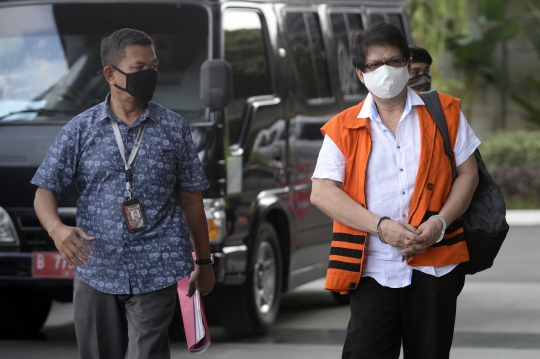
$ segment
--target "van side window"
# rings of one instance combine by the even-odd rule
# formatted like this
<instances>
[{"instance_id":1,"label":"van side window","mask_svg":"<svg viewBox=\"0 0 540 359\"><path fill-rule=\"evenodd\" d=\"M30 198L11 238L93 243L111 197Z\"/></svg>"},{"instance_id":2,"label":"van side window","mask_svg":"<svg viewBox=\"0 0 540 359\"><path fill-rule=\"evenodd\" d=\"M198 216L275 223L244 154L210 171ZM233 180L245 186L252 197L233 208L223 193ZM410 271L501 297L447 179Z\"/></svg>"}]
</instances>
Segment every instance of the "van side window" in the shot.
<instances>
[{"instance_id":1,"label":"van side window","mask_svg":"<svg viewBox=\"0 0 540 359\"><path fill-rule=\"evenodd\" d=\"M367 90L363 84L359 80L352 62L352 56L350 48L350 42L353 35L358 31L363 29L362 19L359 13L338 13L332 12L330 17L334 38L335 49L339 76L340 90L345 99L352 99L355 95L366 94Z\"/></svg>"},{"instance_id":2,"label":"van side window","mask_svg":"<svg viewBox=\"0 0 540 359\"><path fill-rule=\"evenodd\" d=\"M319 20L316 13L288 12L285 17L287 30L289 38L294 54L294 58L296 66L305 95L309 99L327 98L332 96L331 91L325 50L322 38Z\"/></svg>"},{"instance_id":3,"label":"van side window","mask_svg":"<svg viewBox=\"0 0 540 359\"><path fill-rule=\"evenodd\" d=\"M405 36L405 33L403 24L402 15L401 14L393 13L395 14L389 13L388 16L389 22L392 26L393 25L399 29L401 33Z\"/></svg>"},{"instance_id":4,"label":"van side window","mask_svg":"<svg viewBox=\"0 0 540 359\"><path fill-rule=\"evenodd\" d=\"M233 76L233 99L228 107L229 146L236 143L241 129L241 120L243 111L248 98L255 96L272 94L265 40L261 18L258 12L252 10L226 9L223 19L224 43L224 58L231 64Z\"/></svg>"},{"instance_id":5,"label":"van side window","mask_svg":"<svg viewBox=\"0 0 540 359\"><path fill-rule=\"evenodd\" d=\"M373 25L379 23L386 23L384 15L380 13L370 13L370 21L371 25Z\"/></svg>"},{"instance_id":6,"label":"van side window","mask_svg":"<svg viewBox=\"0 0 540 359\"><path fill-rule=\"evenodd\" d=\"M370 21L371 25L378 23L388 23L398 28L403 35L406 36L403 23L402 14L398 13L384 13L386 14L381 13L371 12L369 16L370 16Z\"/></svg>"}]
</instances>

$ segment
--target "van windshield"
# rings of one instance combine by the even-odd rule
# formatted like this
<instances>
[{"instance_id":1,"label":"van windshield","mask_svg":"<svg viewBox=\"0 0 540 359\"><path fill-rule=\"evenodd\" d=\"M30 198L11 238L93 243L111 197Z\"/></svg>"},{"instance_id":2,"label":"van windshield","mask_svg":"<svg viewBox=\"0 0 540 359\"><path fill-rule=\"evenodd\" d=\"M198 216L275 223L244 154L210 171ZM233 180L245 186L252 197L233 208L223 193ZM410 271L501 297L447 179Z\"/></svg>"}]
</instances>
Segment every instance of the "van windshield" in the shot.
<instances>
[{"instance_id":1,"label":"van windshield","mask_svg":"<svg viewBox=\"0 0 540 359\"><path fill-rule=\"evenodd\" d=\"M139 3L58 4L26 5L0 7L0 99L0 120L67 119L103 101L109 90L101 72L100 45L101 40L116 30L127 27L144 31L154 39L159 64L158 68L159 78L153 101L178 113L187 119L201 119L205 112L205 105L199 98L199 73L201 64L208 58L209 38L208 12L202 7L196 5Z\"/></svg>"}]
</instances>

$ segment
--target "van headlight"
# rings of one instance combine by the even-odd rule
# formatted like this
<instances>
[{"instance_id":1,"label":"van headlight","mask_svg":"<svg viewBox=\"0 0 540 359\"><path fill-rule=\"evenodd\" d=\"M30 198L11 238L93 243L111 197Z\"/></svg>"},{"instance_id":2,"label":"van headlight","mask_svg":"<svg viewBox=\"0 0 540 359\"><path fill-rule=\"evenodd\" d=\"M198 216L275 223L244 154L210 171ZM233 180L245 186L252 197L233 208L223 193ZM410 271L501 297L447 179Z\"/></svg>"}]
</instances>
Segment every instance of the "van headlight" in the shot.
<instances>
[{"instance_id":1,"label":"van headlight","mask_svg":"<svg viewBox=\"0 0 540 359\"><path fill-rule=\"evenodd\" d=\"M20 244L18 236L15 227L11 218L7 212L4 208L0 207L0 246L17 246Z\"/></svg>"},{"instance_id":2,"label":"van headlight","mask_svg":"<svg viewBox=\"0 0 540 359\"><path fill-rule=\"evenodd\" d=\"M204 208L207 220L208 229L210 242L215 243L221 242L225 236L226 232L226 224L225 203L224 199L203 199Z\"/></svg>"}]
</instances>

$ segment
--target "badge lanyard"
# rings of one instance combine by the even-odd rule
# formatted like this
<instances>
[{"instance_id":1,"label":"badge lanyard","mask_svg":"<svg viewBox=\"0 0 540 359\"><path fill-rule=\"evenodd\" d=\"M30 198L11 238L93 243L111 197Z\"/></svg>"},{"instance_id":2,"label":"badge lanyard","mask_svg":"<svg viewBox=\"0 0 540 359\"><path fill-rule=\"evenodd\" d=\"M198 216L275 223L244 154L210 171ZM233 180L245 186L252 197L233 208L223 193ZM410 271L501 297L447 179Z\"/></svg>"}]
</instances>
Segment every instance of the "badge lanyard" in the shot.
<instances>
[{"instance_id":1,"label":"badge lanyard","mask_svg":"<svg viewBox=\"0 0 540 359\"><path fill-rule=\"evenodd\" d=\"M131 181L131 165L136 155L138 150L146 127L146 123L142 123L137 134L135 143L134 144L127 162L125 156L125 150L118 125L116 121L111 120L111 122L115 136L120 152L122 158L125 165L126 183L126 188L129 194L129 199L131 199L132 190Z\"/></svg>"}]
</instances>

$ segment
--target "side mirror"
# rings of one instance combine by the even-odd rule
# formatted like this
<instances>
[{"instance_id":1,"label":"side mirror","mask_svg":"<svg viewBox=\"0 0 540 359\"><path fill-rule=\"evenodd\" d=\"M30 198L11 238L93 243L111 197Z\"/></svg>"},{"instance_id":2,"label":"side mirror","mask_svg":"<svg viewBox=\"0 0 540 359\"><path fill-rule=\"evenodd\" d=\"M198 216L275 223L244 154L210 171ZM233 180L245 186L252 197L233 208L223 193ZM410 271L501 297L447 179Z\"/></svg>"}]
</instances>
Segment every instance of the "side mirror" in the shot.
<instances>
[{"instance_id":1,"label":"side mirror","mask_svg":"<svg viewBox=\"0 0 540 359\"><path fill-rule=\"evenodd\" d=\"M217 110L222 109L228 105L232 98L232 70L230 65L226 60L220 59L215 59L211 60L207 60L201 65L200 86L200 99L212 110Z\"/></svg>"}]
</instances>

